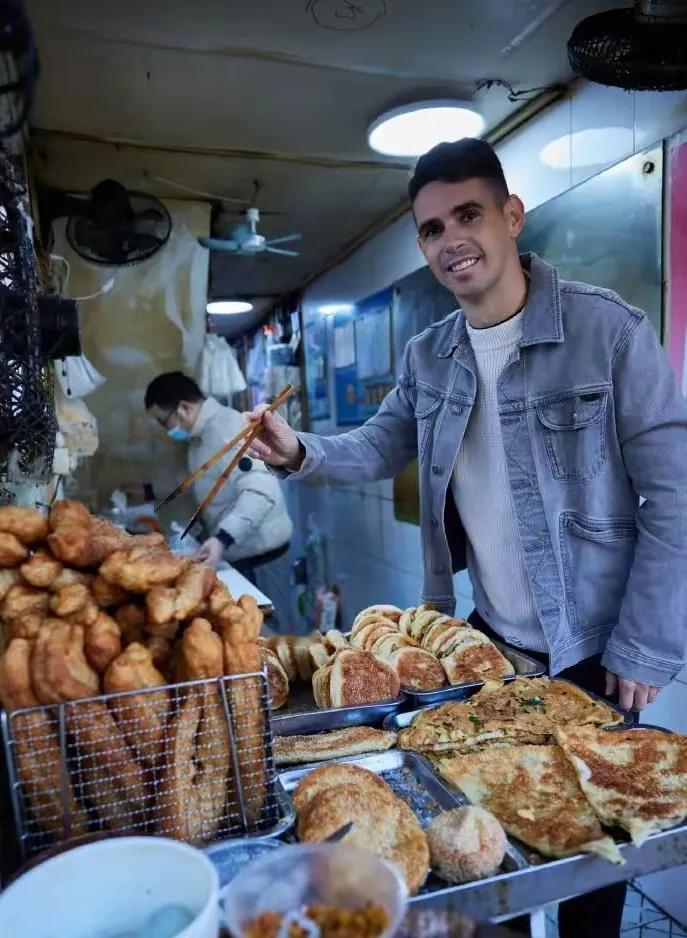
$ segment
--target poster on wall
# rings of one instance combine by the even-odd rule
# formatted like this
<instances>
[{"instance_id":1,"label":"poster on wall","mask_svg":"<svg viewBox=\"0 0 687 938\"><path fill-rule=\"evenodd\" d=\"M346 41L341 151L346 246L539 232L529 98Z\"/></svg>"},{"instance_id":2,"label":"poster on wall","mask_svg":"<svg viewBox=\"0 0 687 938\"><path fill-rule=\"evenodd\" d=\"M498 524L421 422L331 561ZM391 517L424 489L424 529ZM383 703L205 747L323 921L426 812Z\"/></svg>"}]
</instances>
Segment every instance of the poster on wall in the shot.
<instances>
[{"instance_id":1,"label":"poster on wall","mask_svg":"<svg viewBox=\"0 0 687 938\"><path fill-rule=\"evenodd\" d=\"M336 410L337 424L341 426L360 425L375 414L387 393L393 388L395 381L393 363L392 338L392 311L394 303L394 292L391 287L355 304L351 313L337 314L334 324L334 351Z\"/></svg>"},{"instance_id":2,"label":"poster on wall","mask_svg":"<svg viewBox=\"0 0 687 938\"><path fill-rule=\"evenodd\" d=\"M318 314L304 324L305 352L305 365L308 406L308 414L310 422L328 419L330 415L330 406L328 386L327 359L327 333L326 322L323 316Z\"/></svg>"},{"instance_id":3,"label":"poster on wall","mask_svg":"<svg viewBox=\"0 0 687 938\"><path fill-rule=\"evenodd\" d=\"M687 133L683 133L669 143L670 238L669 299L670 304L668 353L683 392L687 397L687 266L684 261L687 256Z\"/></svg>"}]
</instances>

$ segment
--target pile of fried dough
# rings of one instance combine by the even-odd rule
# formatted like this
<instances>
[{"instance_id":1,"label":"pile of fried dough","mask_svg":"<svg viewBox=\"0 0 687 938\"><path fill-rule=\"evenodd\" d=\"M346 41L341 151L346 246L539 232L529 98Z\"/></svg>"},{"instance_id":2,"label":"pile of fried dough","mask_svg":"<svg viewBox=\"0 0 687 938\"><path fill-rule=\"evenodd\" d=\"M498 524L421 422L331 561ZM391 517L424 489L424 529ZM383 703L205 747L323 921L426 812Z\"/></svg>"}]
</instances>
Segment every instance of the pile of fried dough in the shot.
<instances>
[{"instance_id":1,"label":"pile of fried dough","mask_svg":"<svg viewBox=\"0 0 687 938\"><path fill-rule=\"evenodd\" d=\"M258 821L264 808L266 779L262 686L258 678L227 683L227 705L233 716L238 771L234 771L224 703L217 682L185 686L179 684L259 671L263 661L258 639L263 617L254 600L244 595L236 602L212 569L170 552L160 534L133 536L94 516L78 501L56 502L47 519L34 509L0 506L0 618L5 647L0 659L0 701L7 710L82 701L66 708L67 780L63 790L56 719L49 709L15 715L11 722L17 773L38 828L61 840L66 813L70 835L81 835L94 825L115 831L152 830L192 842L204 842L238 823ZM100 695L123 694L105 701Z\"/></svg>"},{"instance_id":2,"label":"pile of fried dough","mask_svg":"<svg viewBox=\"0 0 687 938\"><path fill-rule=\"evenodd\" d=\"M687 737L651 729L622 729L623 716L568 681L518 677L511 683L487 682L484 688L466 701L453 701L417 713L410 726L399 733L399 747L424 753L447 781L461 790L471 802L492 812L507 831L545 856L563 857L580 852L595 853L615 863L624 862L615 842L603 828L624 829L638 846L650 835L681 822L687 815Z\"/></svg>"}]
</instances>

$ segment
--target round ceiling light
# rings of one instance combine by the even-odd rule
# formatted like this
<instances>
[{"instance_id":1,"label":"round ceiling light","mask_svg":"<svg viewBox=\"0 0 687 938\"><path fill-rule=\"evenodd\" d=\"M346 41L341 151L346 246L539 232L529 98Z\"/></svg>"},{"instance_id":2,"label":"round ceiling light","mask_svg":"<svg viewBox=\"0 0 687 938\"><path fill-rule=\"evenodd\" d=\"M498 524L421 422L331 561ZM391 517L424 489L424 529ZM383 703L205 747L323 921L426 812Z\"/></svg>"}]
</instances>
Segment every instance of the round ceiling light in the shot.
<instances>
[{"instance_id":1,"label":"round ceiling light","mask_svg":"<svg viewBox=\"0 0 687 938\"><path fill-rule=\"evenodd\" d=\"M373 122L368 131L368 142L371 148L384 155L400 157L419 157L439 143L455 141L462 138L479 136L485 128L484 118L468 103L455 100L434 100L399 107L385 113Z\"/></svg>"},{"instance_id":2,"label":"round ceiling light","mask_svg":"<svg viewBox=\"0 0 687 938\"><path fill-rule=\"evenodd\" d=\"M208 302L206 308L208 314L219 315L226 315L244 313L249 312L253 310L253 304L247 301L233 300L220 300Z\"/></svg>"}]
</instances>

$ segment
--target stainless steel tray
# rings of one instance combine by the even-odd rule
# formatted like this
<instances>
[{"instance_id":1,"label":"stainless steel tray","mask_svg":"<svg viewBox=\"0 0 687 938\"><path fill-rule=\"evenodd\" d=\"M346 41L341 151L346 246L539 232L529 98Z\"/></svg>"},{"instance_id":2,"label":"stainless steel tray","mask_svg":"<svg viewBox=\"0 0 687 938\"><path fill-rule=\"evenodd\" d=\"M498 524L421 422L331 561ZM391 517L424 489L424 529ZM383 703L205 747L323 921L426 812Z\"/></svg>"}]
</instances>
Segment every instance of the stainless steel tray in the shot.
<instances>
[{"instance_id":1,"label":"stainless steel tray","mask_svg":"<svg viewBox=\"0 0 687 938\"><path fill-rule=\"evenodd\" d=\"M419 707L447 701L465 699L485 684L481 681L458 684L429 691L418 691L408 687L401 688L411 702ZM543 663L531 657L522 651L499 641L492 642L511 663L515 669L516 674L503 679L504 683L510 682L517 676L540 677L547 673Z\"/></svg>"},{"instance_id":2,"label":"stainless steel tray","mask_svg":"<svg viewBox=\"0 0 687 938\"><path fill-rule=\"evenodd\" d=\"M401 750L394 750L368 756L337 759L333 762L353 763L375 773L384 779L399 797L410 806L424 829L440 813L468 804L467 800L461 793L445 783L434 771L429 761L419 754ZM288 797L307 773L323 765L319 763L287 770L277 777ZM509 840L501 872L494 877L497 881L501 875L526 868L528 864L520 850ZM431 872L424 886L415 901L421 897L447 888L447 884Z\"/></svg>"},{"instance_id":3,"label":"stainless steel tray","mask_svg":"<svg viewBox=\"0 0 687 938\"><path fill-rule=\"evenodd\" d=\"M297 687L290 696L286 706L272 713L272 729L275 736L314 733L350 726L381 724L387 717L399 711L408 702L404 693L392 700L377 702L350 707L322 709L315 707L311 686L303 684Z\"/></svg>"},{"instance_id":4,"label":"stainless steel tray","mask_svg":"<svg viewBox=\"0 0 687 938\"><path fill-rule=\"evenodd\" d=\"M431 874L421 892L410 900L408 915L401 932L403 936L429 933L446 936L453 934L450 924L442 930L453 914L477 920L499 922L601 887L687 863L687 822L672 829L653 835L640 849L628 843L618 844L626 865L615 866L596 856L582 855L560 860L546 860L509 838L509 847L502 871L493 877L450 887ZM334 761L353 762L379 774L409 803L424 826L439 812L467 803L465 797L438 777L427 760L415 753L392 751L364 757L351 757ZM323 763L290 769L278 775L277 786L283 785L288 795L302 777ZM405 722L415 714L400 714L397 720Z\"/></svg>"}]
</instances>

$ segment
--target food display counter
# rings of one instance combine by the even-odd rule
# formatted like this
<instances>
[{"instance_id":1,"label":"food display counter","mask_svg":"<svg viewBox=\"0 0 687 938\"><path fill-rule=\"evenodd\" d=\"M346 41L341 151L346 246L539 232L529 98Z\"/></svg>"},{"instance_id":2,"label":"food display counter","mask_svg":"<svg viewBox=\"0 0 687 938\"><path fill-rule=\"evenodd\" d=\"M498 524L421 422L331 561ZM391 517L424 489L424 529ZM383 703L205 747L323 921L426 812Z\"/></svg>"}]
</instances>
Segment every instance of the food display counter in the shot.
<instances>
[{"instance_id":1,"label":"food display counter","mask_svg":"<svg viewBox=\"0 0 687 938\"><path fill-rule=\"evenodd\" d=\"M306 637L260 635L268 600L232 569L216 572L168 550L159 535L131 536L70 502L55 504L48 520L27 509L0 508L0 608L4 645L0 661L1 722L11 801L23 863L94 838L129 835L186 841L226 865L234 843L241 847L244 867L251 843L339 843L366 849L391 864L409 897L402 935L427 934L455 934L455 916L497 922L599 887L687 863L687 739L659 729L631 727L609 704L564 681L547 679L532 659L425 605L406 610L381 604L359 613L348 632ZM485 823L493 835L489 855L475 855L464 825ZM266 888L264 913L276 899Z\"/></svg>"}]
</instances>

